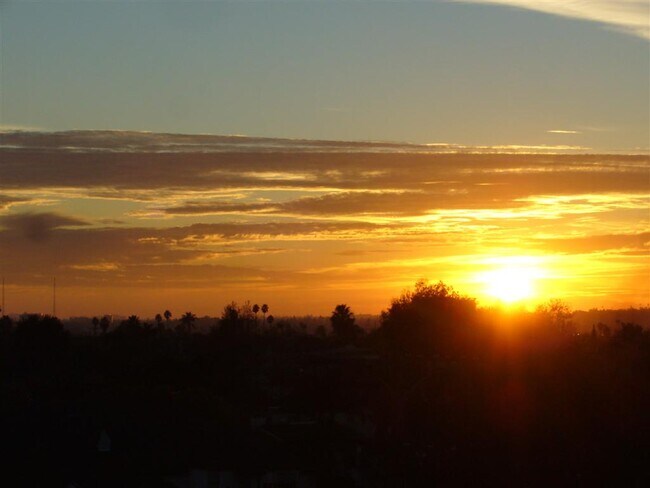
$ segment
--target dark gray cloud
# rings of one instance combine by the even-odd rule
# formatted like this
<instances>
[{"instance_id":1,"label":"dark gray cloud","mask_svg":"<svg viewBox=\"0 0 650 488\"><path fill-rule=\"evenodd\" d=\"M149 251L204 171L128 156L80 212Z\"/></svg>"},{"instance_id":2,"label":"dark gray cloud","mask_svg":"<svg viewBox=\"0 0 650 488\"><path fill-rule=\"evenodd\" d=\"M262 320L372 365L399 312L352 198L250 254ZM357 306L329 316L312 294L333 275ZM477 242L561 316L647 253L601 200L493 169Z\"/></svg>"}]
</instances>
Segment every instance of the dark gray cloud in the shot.
<instances>
[{"instance_id":1,"label":"dark gray cloud","mask_svg":"<svg viewBox=\"0 0 650 488\"><path fill-rule=\"evenodd\" d=\"M97 222L108 226L111 225L122 225L126 223L126 221L119 219L106 218L102 218L97 220Z\"/></svg>"},{"instance_id":2,"label":"dark gray cloud","mask_svg":"<svg viewBox=\"0 0 650 488\"><path fill-rule=\"evenodd\" d=\"M372 215L400 216L421 215L434 210L448 208L469 208L480 207L499 208L524 206L525 202L515 202L491 194L486 196L486 187L482 187L470 192L463 188L437 192L427 191L383 192L351 192L331 193L316 197L305 197L283 202L245 203L217 202L188 202L182 205L164 208L163 212L170 215L179 215L243 213L291 214L305 216L337 216L365 214Z\"/></svg>"},{"instance_id":3,"label":"dark gray cloud","mask_svg":"<svg viewBox=\"0 0 650 488\"><path fill-rule=\"evenodd\" d=\"M23 213L21 214L8 215L0 217L0 225L6 228L10 232L17 233L32 241L38 242L47 240L55 229L59 229L65 227L74 227L91 225L83 220L54 213Z\"/></svg>"},{"instance_id":4,"label":"dark gray cloud","mask_svg":"<svg viewBox=\"0 0 650 488\"><path fill-rule=\"evenodd\" d=\"M540 154L441 154L426 146L366 143L316 142L212 136L174 136L162 134L77 132L73 133L11 133L2 135L0 151L0 189L70 187L82 189L90 193L117 189L126 197L129 191L178 189L203 190L238 188L262 189L269 188L336 188L344 190L370 190L397 189L409 191L430 189L431 185L451 185L459 180L468 187L485 183L501 187L491 189L492 194L517 195L554 192L597 191L646 191L649 172L648 156ZM229 149L219 152L203 151L213 140L228 140ZM161 152L156 149L160 144L175 144L179 142L175 151ZM114 191L111 197L120 197Z\"/></svg>"},{"instance_id":5,"label":"dark gray cloud","mask_svg":"<svg viewBox=\"0 0 650 488\"><path fill-rule=\"evenodd\" d=\"M359 151L384 152L433 152L445 150L457 150L464 146L448 144L439 144L434 146L404 143L291 139L243 136L233 136L198 134L181 134L128 131L87 130L81 131L46 132L14 131L0 132L0 145L10 148L36 148L42 150L72 152L106 152L127 153L131 152L166 153L186 152L193 153L242 152L313 152L352 152Z\"/></svg>"},{"instance_id":6,"label":"dark gray cloud","mask_svg":"<svg viewBox=\"0 0 650 488\"><path fill-rule=\"evenodd\" d=\"M73 153L52 154L47 152L37 153L32 151L12 152L5 151L0 161L3 176L0 186L6 189L25 188L76 187L86 189L114 188L123 190L265 188L285 187L290 188L391 189L414 190L461 180L466 184L487 183L505 185L526 183L531 190L551 190L555 184L566 188L597 186L614 190L644 189L638 179L648 175L648 168L641 165L628 165L624 157L606 167L594 157L547 156L533 155L519 156L469 155L370 154L282 154L241 153L212 155L162 154L93 155Z\"/></svg>"},{"instance_id":7,"label":"dark gray cloud","mask_svg":"<svg viewBox=\"0 0 650 488\"><path fill-rule=\"evenodd\" d=\"M243 213L258 212L263 212L274 213L281 209L283 205L281 204L269 202L259 203L238 203L218 201L213 203L211 202L193 202L189 201L182 205L160 209L162 212L169 215L185 215L208 214Z\"/></svg>"}]
</instances>

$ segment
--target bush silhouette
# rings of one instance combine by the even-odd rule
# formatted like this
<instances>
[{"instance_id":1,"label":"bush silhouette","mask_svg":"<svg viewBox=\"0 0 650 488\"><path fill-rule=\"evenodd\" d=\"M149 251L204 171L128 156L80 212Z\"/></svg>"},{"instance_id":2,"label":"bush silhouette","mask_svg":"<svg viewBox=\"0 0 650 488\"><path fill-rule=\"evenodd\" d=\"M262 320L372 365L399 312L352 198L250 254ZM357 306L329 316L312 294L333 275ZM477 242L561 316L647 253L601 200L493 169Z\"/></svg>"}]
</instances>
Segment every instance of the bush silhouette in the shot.
<instances>
[{"instance_id":1,"label":"bush silhouette","mask_svg":"<svg viewBox=\"0 0 650 488\"><path fill-rule=\"evenodd\" d=\"M452 287L440 282L431 286L426 280L418 280L413 291L406 291L398 298L392 301L390 308L382 313L380 332L390 347L397 348L403 351L422 353L426 352L447 353L456 347L461 337L467 335L468 329L476 320L476 304L475 299L463 296L454 291Z\"/></svg>"}]
</instances>

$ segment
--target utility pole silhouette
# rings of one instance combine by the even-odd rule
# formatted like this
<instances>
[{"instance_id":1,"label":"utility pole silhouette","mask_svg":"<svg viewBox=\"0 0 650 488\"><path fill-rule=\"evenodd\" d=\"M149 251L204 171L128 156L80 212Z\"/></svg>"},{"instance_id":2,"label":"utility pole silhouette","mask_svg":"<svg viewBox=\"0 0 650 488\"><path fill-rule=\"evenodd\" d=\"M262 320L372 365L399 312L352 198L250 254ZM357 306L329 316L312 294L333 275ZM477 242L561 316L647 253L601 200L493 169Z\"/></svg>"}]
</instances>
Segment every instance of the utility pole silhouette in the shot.
<instances>
[{"instance_id":1,"label":"utility pole silhouette","mask_svg":"<svg viewBox=\"0 0 650 488\"><path fill-rule=\"evenodd\" d=\"M5 279L3 275L2 280L2 304L1 311L2 315L7 315L5 307Z\"/></svg>"},{"instance_id":2,"label":"utility pole silhouette","mask_svg":"<svg viewBox=\"0 0 650 488\"><path fill-rule=\"evenodd\" d=\"M52 313L53 317L56 317L56 279L54 276L53 281L53 304Z\"/></svg>"}]
</instances>

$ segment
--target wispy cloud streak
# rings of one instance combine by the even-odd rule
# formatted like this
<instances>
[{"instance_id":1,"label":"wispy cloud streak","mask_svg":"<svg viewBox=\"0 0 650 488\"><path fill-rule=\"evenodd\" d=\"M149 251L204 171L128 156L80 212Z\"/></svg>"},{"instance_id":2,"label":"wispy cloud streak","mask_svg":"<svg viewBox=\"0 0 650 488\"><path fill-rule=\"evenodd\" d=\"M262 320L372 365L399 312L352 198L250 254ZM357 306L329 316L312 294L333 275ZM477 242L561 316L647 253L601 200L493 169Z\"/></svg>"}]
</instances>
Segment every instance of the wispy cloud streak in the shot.
<instances>
[{"instance_id":1,"label":"wispy cloud streak","mask_svg":"<svg viewBox=\"0 0 650 488\"><path fill-rule=\"evenodd\" d=\"M456 2L469 3L480 3L504 5L538 11L550 14L579 19L593 21L608 25L620 30L650 40L650 3L646 0L451 0Z\"/></svg>"}]
</instances>

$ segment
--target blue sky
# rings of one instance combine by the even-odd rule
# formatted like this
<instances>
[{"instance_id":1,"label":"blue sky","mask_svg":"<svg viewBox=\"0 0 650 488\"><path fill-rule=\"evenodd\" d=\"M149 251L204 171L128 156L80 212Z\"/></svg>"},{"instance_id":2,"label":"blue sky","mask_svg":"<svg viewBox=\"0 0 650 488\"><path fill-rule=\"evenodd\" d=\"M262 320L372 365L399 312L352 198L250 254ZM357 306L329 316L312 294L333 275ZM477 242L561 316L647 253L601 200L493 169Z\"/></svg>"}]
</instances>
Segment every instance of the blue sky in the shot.
<instances>
[{"instance_id":1,"label":"blue sky","mask_svg":"<svg viewBox=\"0 0 650 488\"><path fill-rule=\"evenodd\" d=\"M649 46L647 37L596 22L499 5L438 2L83 2L2 2L2 72L1 125L54 129L125 129L193 133L214 133L280 137L458 143L473 145L572 145L591 151L634 150L648 147L649 115Z\"/></svg>"}]
</instances>

